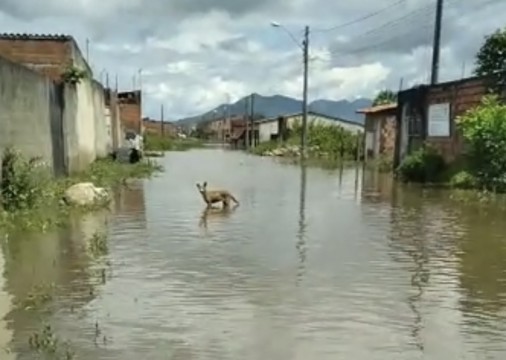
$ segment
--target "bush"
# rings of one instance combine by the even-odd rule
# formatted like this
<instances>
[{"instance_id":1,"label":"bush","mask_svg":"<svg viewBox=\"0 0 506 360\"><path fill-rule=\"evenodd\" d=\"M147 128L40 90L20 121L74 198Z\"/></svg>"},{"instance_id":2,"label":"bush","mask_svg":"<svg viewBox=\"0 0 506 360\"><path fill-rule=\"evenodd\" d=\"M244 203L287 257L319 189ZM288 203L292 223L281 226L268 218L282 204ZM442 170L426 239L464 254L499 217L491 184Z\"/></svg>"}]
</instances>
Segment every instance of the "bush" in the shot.
<instances>
[{"instance_id":1,"label":"bush","mask_svg":"<svg viewBox=\"0 0 506 360\"><path fill-rule=\"evenodd\" d=\"M439 153L432 148L428 147L423 147L407 156L397 169L397 171L402 180L409 182L420 182L418 183L434 182L441 179L441 175L445 169L446 166L444 160Z\"/></svg>"},{"instance_id":2,"label":"bush","mask_svg":"<svg viewBox=\"0 0 506 360\"><path fill-rule=\"evenodd\" d=\"M361 147L361 139L357 139L357 135L347 130L340 126L322 124L318 124L313 122L309 122L308 127L308 143L309 147L317 148L319 153L326 154L334 158L351 158L355 157L357 150L357 144ZM296 122L290 134L300 140L302 129L300 122Z\"/></svg>"},{"instance_id":3,"label":"bush","mask_svg":"<svg viewBox=\"0 0 506 360\"><path fill-rule=\"evenodd\" d=\"M43 204L45 199L51 196L50 179L51 175L48 167L37 158L26 159L18 152L11 148L7 148L4 153L2 160L2 177L0 186L2 197L2 205L5 211L12 211L29 209L37 207Z\"/></svg>"},{"instance_id":4,"label":"bush","mask_svg":"<svg viewBox=\"0 0 506 360\"><path fill-rule=\"evenodd\" d=\"M467 171L464 170L457 173L451 177L450 181L450 185L452 188L461 189L473 189L477 187L477 182L475 177Z\"/></svg>"},{"instance_id":5,"label":"bush","mask_svg":"<svg viewBox=\"0 0 506 360\"><path fill-rule=\"evenodd\" d=\"M469 147L470 170L480 186L487 190L500 191L506 191L506 106L500 103L498 99L495 95L484 96L480 105L470 110L457 119L457 123Z\"/></svg>"}]
</instances>

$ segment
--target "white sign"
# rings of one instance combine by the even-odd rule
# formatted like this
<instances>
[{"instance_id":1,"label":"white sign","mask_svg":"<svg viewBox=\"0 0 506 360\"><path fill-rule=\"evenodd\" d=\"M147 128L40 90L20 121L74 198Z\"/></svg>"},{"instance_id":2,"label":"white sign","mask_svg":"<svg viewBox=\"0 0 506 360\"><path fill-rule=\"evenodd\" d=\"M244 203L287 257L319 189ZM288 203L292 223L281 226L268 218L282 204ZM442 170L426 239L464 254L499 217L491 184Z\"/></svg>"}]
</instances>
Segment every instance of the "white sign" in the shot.
<instances>
[{"instance_id":1,"label":"white sign","mask_svg":"<svg viewBox=\"0 0 506 360\"><path fill-rule=\"evenodd\" d=\"M450 103L441 103L439 104L435 104L429 105L428 114L428 137L450 137Z\"/></svg>"}]
</instances>

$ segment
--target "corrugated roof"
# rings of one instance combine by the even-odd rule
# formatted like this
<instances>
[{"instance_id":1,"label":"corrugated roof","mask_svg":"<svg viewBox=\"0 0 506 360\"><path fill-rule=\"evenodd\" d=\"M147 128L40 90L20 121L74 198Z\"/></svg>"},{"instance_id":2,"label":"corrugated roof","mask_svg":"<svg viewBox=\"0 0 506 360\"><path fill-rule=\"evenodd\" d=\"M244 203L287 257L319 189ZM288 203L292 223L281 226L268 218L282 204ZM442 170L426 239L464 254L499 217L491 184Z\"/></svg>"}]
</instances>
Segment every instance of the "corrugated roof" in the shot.
<instances>
[{"instance_id":1,"label":"corrugated roof","mask_svg":"<svg viewBox=\"0 0 506 360\"><path fill-rule=\"evenodd\" d=\"M390 110L393 110L397 108L397 103L388 103L390 104L385 104L374 106L368 108L360 109L355 112L363 114L368 114L377 113Z\"/></svg>"},{"instance_id":2,"label":"corrugated roof","mask_svg":"<svg viewBox=\"0 0 506 360\"><path fill-rule=\"evenodd\" d=\"M0 33L0 39L17 40L37 40L68 41L73 40L73 37L69 35L59 34L40 34L18 33Z\"/></svg>"}]
</instances>

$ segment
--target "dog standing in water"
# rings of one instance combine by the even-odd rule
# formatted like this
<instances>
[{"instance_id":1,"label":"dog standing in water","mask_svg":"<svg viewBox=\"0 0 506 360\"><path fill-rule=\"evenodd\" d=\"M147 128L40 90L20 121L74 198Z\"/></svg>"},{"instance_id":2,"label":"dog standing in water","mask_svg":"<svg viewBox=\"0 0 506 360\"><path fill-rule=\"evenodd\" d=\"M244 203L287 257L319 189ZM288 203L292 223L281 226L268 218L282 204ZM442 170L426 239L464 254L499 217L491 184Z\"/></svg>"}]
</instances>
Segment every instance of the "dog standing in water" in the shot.
<instances>
[{"instance_id":1,"label":"dog standing in water","mask_svg":"<svg viewBox=\"0 0 506 360\"><path fill-rule=\"evenodd\" d=\"M224 190L207 190L207 182L204 182L201 186L198 182L196 185L200 193L208 208L212 207L213 204L221 202L223 208L229 208L231 199L237 206L239 203L235 197L228 191Z\"/></svg>"}]
</instances>

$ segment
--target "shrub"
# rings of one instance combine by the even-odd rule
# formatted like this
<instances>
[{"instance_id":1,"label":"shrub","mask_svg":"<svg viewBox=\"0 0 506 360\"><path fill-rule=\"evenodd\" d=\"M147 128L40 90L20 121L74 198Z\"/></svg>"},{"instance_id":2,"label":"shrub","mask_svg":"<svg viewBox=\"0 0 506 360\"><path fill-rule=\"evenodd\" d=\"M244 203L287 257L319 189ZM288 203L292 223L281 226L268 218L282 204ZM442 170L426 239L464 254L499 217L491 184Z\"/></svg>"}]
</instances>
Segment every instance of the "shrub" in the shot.
<instances>
[{"instance_id":1,"label":"shrub","mask_svg":"<svg viewBox=\"0 0 506 360\"><path fill-rule=\"evenodd\" d=\"M477 187L477 182L475 177L467 171L463 170L462 170L451 177L450 182L450 186L457 189L473 189Z\"/></svg>"},{"instance_id":2,"label":"shrub","mask_svg":"<svg viewBox=\"0 0 506 360\"><path fill-rule=\"evenodd\" d=\"M80 83L82 79L85 79L87 75L86 71L74 66L69 66L62 72L61 77L63 81L63 82L75 85Z\"/></svg>"},{"instance_id":3,"label":"shrub","mask_svg":"<svg viewBox=\"0 0 506 360\"><path fill-rule=\"evenodd\" d=\"M423 147L407 156L397 169L397 171L402 180L409 182L420 182L418 183L434 182L439 180L446 166L444 160L439 153L432 148L428 147Z\"/></svg>"},{"instance_id":4,"label":"shrub","mask_svg":"<svg viewBox=\"0 0 506 360\"><path fill-rule=\"evenodd\" d=\"M317 148L320 153L324 153L335 158L348 158L356 156L357 144L360 145L356 135L340 126L321 124L313 122L308 122L308 145L311 147ZM293 127L290 135L299 139L302 131L302 127L300 122L296 122Z\"/></svg>"},{"instance_id":5,"label":"shrub","mask_svg":"<svg viewBox=\"0 0 506 360\"><path fill-rule=\"evenodd\" d=\"M480 185L487 190L500 191L506 190L506 105L500 103L496 95L484 96L480 105L470 110L456 120L459 128L462 132L464 138L469 146L470 171Z\"/></svg>"},{"instance_id":6,"label":"shrub","mask_svg":"<svg viewBox=\"0 0 506 360\"><path fill-rule=\"evenodd\" d=\"M2 197L2 203L4 210L9 211L23 210L33 208L43 204L45 199L51 196L50 173L48 167L37 158L26 159L18 152L11 148L7 148L4 153L2 160L2 177L0 186Z\"/></svg>"}]
</instances>

